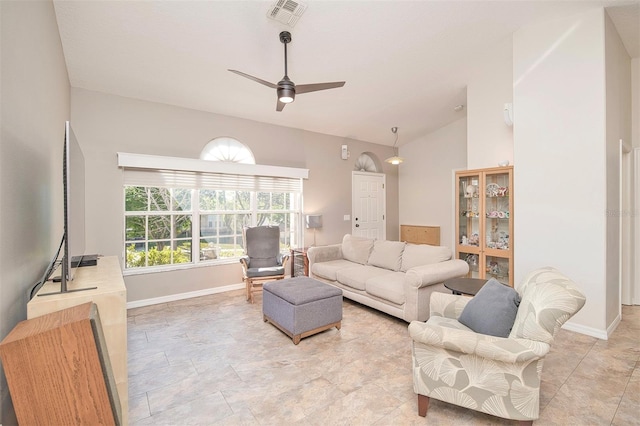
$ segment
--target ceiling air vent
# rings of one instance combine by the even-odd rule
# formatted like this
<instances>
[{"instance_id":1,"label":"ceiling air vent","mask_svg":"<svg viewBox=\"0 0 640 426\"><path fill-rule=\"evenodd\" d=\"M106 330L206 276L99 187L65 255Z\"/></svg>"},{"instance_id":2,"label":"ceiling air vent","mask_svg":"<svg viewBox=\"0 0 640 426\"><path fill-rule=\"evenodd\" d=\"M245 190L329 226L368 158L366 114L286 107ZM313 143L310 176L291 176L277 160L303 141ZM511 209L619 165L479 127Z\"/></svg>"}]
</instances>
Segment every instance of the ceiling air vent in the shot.
<instances>
[{"instance_id":1,"label":"ceiling air vent","mask_svg":"<svg viewBox=\"0 0 640 426\"><path fill-rule=\"evenodd\" d=\"M295 25L305 10L307 6L300 2L292 0L277 0L269 9L267 13L268 17L292 27Z\"/></svg>"}]
</instances>

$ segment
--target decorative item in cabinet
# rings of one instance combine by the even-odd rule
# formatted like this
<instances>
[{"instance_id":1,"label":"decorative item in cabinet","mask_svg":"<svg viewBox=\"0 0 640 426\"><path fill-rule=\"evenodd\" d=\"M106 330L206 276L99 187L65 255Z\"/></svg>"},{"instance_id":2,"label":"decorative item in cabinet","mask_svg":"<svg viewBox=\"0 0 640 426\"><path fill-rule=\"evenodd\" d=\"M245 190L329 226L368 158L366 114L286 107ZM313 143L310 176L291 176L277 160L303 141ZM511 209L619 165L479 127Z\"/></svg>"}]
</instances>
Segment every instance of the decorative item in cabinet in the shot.
<instances>
[{"instance_id":1,"label":"decorative item in cabinet","mask_svg":"<svg viewBox=\"0 0 640 426\"><path fill-rule=\"evenodd\" d=\"M472 170L456 172L456 257L467 261L470 266L470 276L477 278L489 278L494 277L506 284L513 285L513 166Z\"/></svg>"}]
</instances>

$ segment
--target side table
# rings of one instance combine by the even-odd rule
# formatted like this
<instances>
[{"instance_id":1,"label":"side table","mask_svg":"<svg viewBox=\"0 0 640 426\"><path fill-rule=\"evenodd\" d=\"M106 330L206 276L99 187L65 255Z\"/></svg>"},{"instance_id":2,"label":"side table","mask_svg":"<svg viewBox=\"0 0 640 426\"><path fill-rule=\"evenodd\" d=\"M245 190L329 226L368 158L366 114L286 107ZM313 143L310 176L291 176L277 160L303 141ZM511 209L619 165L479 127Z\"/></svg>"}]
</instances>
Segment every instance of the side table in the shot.
<instances>
[{"instance_id":1,"label":"side table","mask_svg":"<svg viewBox=\"0 0 640 426\"><path fill-rule=\"evenodd\" d=\"M484 279L468 278L452 278L443 282L444 286L450 290L456 295L467 295L474 296L484 285L488 281Z\"/></svg>"},{"instance_id":2,"label":"side table","mask_svg":"<svg viewBox=\"0 0 640 426\"><path fill-rule=\"evenodd\" d=\"M308 246L301 248L293 248L290 250L291 256L291 277L299 276L303 275L305 276L309 276L309 261L307 255Z\"/></svg>"}]
</instances>

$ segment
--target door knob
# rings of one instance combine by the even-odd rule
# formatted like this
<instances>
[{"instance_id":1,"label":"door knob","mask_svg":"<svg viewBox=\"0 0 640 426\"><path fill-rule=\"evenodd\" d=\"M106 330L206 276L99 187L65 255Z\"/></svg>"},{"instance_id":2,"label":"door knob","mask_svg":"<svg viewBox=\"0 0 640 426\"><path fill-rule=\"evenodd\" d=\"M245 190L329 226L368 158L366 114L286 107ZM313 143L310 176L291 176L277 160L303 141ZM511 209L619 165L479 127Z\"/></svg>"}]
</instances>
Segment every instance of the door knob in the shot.
<instances>
[{"instance_id":1,"label":"door knob","mask_svg":"<svg viewBox=\"0 0 640 426\"><path fill-rule=\"evenodd\" d=\"M359 227L361 225L357 224L356 223L355 227Z\"/></svg>"}]
</instances>

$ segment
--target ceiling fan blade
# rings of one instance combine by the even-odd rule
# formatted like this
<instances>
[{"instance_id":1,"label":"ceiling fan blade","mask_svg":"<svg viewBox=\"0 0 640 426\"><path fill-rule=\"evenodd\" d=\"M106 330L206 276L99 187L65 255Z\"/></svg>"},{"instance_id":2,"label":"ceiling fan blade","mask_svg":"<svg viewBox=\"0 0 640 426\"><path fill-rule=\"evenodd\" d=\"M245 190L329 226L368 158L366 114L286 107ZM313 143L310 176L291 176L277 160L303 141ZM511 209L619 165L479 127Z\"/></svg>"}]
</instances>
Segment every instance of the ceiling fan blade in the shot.
<instances>
[{"instance_id":1,"label":"ceiling fan blade","mask_svg":"<svg viewBox=\"0 0 640 426\"><path fill-rule=\"evenodd\" d=\"M279 100L277 102L277 106L276 111L279 112L283 110L286 105L286 103L284 103Z\"/></svg>"},{"instance_id":2,"label":"ceiling fan blade","mask_svg":"<svg viewBox=\"0 0 640 426\"><path fill-rule=\"evenodd\" d=\"M228 69L228 71L239 75L254 81L271 88L276 89L277 85L267 81L261 79L242 72L235 70Z\"/></svg>"},{"instance_id":3,"label":"ceiling fan blade","mask_svg":"<svg viewBox=\"0 0 640 426\"><path fill-rule=\"evenodd\" d=\"M324 83L308 84L296 85L295 90L296 94L300 94L312 92L317 91L330 89L342 87L346 84L343 80L342 82L334 82Z\"/></svg>"}]
</instances>

